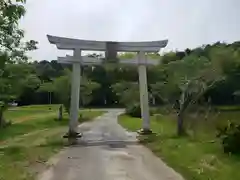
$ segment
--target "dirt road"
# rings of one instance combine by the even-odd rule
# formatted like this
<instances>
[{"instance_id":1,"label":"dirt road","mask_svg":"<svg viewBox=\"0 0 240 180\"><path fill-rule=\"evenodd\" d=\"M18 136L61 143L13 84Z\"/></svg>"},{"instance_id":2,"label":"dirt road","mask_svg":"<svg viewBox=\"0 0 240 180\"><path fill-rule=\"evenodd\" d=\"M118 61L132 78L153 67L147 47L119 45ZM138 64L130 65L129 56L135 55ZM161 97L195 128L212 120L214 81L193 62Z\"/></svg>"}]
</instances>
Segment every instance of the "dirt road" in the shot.
<instances>
[{"instance_id":1,"label":"dirt road","mask_svg":"<svg viewBox=\"0 0 240 180\"><path fill-rule=\"evenodd\" d=\"M117 116L123 111L117 109L115 110L110 110L105 114L92 122L83 124L79 128L83 134L83 138L79 141L79 145L66 149L53 159L55 165L50 168L39 176L38 180L184 180L181 176L167 166L148 149L137 143L136 134L126 132L121 126L117 124Z\"/></svg>"}]
</instances>

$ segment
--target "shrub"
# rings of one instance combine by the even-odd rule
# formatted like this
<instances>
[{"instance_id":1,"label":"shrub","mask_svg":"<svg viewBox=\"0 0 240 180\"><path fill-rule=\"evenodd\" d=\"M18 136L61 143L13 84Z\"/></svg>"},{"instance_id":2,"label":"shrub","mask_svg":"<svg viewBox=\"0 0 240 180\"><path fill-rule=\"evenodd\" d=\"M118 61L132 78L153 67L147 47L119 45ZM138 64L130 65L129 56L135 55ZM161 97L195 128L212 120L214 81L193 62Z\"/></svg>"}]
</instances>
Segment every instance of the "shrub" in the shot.
<instances>
[{"instance_id":1,"label":"shrub","mask_svg":"<svg viewBox=\"0 0 240 180\"><path fill-rule=\"evenodd\" d=\"M232 122L228 122L228 124L224 126L218 128L218 132L217 136L220 137L224 151L225 153L240 154L240 124L237 124Z\"/></svg>"},{"instance_id":2,"label":"shrub","mask_svg":"<svg viewBox=\"0 0 240 180\"><path fill-rule=\"evenodd\" d=\"M126 114L127 114L133 117L137 117L140 118L141 116L141 108L139 103L133 103L135 104L131 104L126 107Z\"/></svg>"}]
</instances>

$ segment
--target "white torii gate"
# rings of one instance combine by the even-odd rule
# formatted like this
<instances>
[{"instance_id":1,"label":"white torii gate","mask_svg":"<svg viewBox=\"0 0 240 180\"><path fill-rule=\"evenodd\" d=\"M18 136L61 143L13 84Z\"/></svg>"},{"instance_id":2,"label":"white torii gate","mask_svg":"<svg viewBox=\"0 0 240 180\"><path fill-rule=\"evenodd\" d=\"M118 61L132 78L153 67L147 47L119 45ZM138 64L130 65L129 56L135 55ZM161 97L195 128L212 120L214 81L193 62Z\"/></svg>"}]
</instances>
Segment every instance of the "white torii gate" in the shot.
<instances>
[{"instance_id":1,"label":"white torii gate","mask_svg":"<svg viewBox=\"0 0 240 180\"><path fill-rule=\"evenodd\" d=\"M147 79L146 66L151 65L156 65L160 62L156 60L146 59L145 52L158 52L162 48L166 47L168 40L159 41L139 42L114 42L94 41L73 39L53 36L47 35L49 42L56 45L58 49L73 50L74 52L73 56L58 57L58 63L69 63L73 65L72 73L71 102L70 113L69 132L69 136L73 136L79 134L77 133L79 110L79 104L81 65L99 65L103 63L102 59L83 56L81 56L81 50L106 51L107 58L112 55L113 58L116 58L117 52L138 52L137 59L125 60L118 60L117 63L133 65L138 66L139 78L140 99L141 109L141 114L143 121L142 129L138 132L144 134L151 133L150 126L149 104L148 97Z\"/></svg>"}]
</instances>

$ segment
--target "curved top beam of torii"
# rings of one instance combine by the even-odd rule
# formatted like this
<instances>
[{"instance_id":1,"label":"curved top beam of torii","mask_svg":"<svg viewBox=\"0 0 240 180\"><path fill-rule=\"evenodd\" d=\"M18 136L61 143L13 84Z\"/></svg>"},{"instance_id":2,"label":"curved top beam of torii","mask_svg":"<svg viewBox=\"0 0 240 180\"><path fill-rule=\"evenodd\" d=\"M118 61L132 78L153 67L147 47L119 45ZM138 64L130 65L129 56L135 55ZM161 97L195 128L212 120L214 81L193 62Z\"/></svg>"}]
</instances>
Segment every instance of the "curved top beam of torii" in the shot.
<instances>
[{"instance_id":1,"label":"curved top beam of torii","mask_svg":"<svg viewBox=\"0 0 240 180\"><path fill-rule=\"evenodd\" d=\"M168 40L154 41L133 42L122 42L106 41L102 41L84 40L62 37L47 35L49 42L56 45L58 49L72 50L77 49L85 50L104 51L108 51L109 47L114 49L114 51L119 52L137 52L141 51L146 52L157 52L162 48L166 47Z\"/></svg>"}]
</instances>

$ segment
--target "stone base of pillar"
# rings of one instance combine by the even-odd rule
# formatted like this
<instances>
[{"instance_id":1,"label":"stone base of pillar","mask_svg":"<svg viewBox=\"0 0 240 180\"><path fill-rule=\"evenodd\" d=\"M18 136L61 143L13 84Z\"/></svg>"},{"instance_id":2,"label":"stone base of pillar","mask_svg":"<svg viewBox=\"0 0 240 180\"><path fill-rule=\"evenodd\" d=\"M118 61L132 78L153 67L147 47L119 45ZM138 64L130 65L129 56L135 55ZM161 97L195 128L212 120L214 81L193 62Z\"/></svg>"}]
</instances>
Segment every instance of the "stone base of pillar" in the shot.
<instances>
[{"instance_id":1,"label":"stone base of pillar","mask_svg":"<svg viewBox=\"0 0 240 180\"><path fill-rule=\"evenodd\" d=\"M136 132L140 135L149 135L153 133L150 129L141 129Z\"/></svg>"},{"instance_id":2,"label":"stone base of pillar","mask_svg":"<svg viewBox=\"0 0 240 180\"><path fill-rule=\"evenodd\" d=\"M68 133L70 132L66 133L63 137L64 138L81 138L82 136L82 134L80 133L74 132L76 133Z\"/></svg>"},{"instance_id":3,"label":"stone base of pillar","mask_svg":"<svg viewBox=\"0 0 240 180\"><path fill-rule=\"evenodd\" d=\"M68 140L68 145L67 143L68 146L77 145L78 143L78 139L82 137L82 134L80 133L75 133L77 132L73 133L68 133L70 132L67 133L62 137L65 138Z\"/></svg>"}]
</instances>

